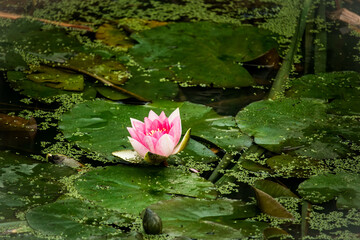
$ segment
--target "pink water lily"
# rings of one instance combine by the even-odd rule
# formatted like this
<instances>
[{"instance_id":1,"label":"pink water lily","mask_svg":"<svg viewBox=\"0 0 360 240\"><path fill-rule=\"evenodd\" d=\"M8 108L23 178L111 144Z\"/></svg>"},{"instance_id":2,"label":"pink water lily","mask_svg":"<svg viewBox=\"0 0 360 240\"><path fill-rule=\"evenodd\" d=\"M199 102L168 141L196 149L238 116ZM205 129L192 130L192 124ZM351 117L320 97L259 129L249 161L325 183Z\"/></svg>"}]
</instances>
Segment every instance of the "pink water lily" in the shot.
<instances>
[{"instance_id":1,"label":"pink water lily","mask_svg":"<svg viewBox=\"0 0 360 240\"><path fill-rule=\"evenodd\" d=\"M181 121L179 109L178 108L167 118L164 112L163 112L158 116L154 111L150 110L148 117L144 117L144 122L131 118L131 122L132 126L127 128L131 136L132 137L128 137L130 142L134 149L143 159L148 152L165 157L175 154L182 150L185 146L189 138L190 132L188 131L186 135L187 137L184 143L185 136L183 140L179 145L178 143L180 139L182 131Z\"/></svg>"}]
</instances>

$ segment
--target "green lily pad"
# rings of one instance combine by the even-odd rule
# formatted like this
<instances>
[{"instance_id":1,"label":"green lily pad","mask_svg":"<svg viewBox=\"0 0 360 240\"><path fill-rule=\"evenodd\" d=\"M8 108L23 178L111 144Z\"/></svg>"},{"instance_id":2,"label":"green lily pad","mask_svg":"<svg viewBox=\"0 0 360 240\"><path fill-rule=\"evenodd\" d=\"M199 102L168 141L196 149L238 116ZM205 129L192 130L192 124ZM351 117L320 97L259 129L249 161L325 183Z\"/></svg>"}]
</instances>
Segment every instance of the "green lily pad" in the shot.
<instances>
[{"instance_id":1,"label":"green lily pad","mask_svg":"<svg viewBox=\"0 0 360 240\"><path fill-rule=\"evenodd\" d=\"M74 50L83 48L82 46L76 38L68 36L64 29L58 28L44 29L44 24L38 21L33 21L24 18L15 20L8 26L0 28L1 44L5 50L5 68L8 70L15 70L19 68L27 68L27 65L36 59L59 62L63 62L73 55ZM15 55L18 60L16 62L12 61L6 61L14 57ZM56 39L56 41L49 41L49 39ZM15 51L11 50L13 49L18 49Z\"/></svg>"},{"instance_id":2,"label":"green lily pad","mask_svg":"<svg viewBox=\"0 0 360 240\"><path fill-rule=\"evenodd\" d=\"M68 91L62 89L50 87L43 83L38 83L34 82L27 78L26 74L16 71L7 71L7 78L10 83L12 87L19 91L26 96L36 98L36 99L49 98L60 95L66 94L70 95L78 92ZM82 93L84 99L94 99L96 96L96 90L91 85L87 84L84 89Z\"/></svg>"},{"instance_id":3,"label":"green lily pad","mask_svg":"<svg viewBox=\"0 0 360 240\"><path fill-rule=\"evenodd\" d=\"M110 82L117 85L122 84L130 77L130 73L129 73L124 65L117 61L110 59L103 59L101 56L92 54L79 53L74 57L67 61L66 66L83 71L85 71L91 74L101 77Z\"/></svg>"},{"instance_id":4,"label":"green lily pad","mask_svg":"<svg viewBox=\"0 0 360 240\"><path fill-rule=\"evenodd\" d=\"M113 47L117 47L123 50L128 50L128 48L130 48L134 45L134 41L128 37L126 32L124 30L117 28L114 26L106 23L99 27L96 32L96 39L100 40L105 44Z\"/></svg>"},{"instance_id":5,"label":"green lily pad","mask_svg":"<svg viewBox=\"0 0 360 240\"><path fill-rule=\"evenodd\" d=\"M214 199L217 196L212 183L201 178L195 174L187 173L175 168L151 167L141 167L122 166L121 165L95 169L81 176L75 183L75 187L81 196L101 206L119 211L136 215L149 205L157 202L161 200L166 200L171 199L173 195L181 195L202 198Z\"/></svg>"},{"instance_id":6,"label":"green lily pad","mask_svg":"<svg viewBox=\"0 0 360 240\"><path fill-rule=\"evenodd\" d=\"M174 82L172 77L169 71L149 70L140 69L139 66L128 66L128 70L131 74L131 77L129 79L122 87L129 91L133 92L147 99L155 100L162 99L174 99L177 95L179 91L178 84Z\"/></svg>"},{"instance_id":7,"label":"green lily pad","mask_svg":"<svg viewBox=\"0 0 360 240\"><path fill-rule=\"evenodd\" d=\"M255 205L247 205L239 201L225 199L209 200L203 200L188 198L175 198L175 199L159 202L148 207L158 214L162 220L163 224L163 233L173 236L184 236L196 239L238 239L261 234L262 229L268 224L244 219L256 216L259 212Z\"/></svg>"},{"instance_id":8,"label":"green lily pad","mask_svg":"<svg viewBox=\"0 0 360 240\"><path fill-rule=\"evenodd\" d=\"M325 167L321 165L323 161L310 158L304 157L293 156L285 154L277 155L266 160L267 165L268 165L278 173L281 173L283 177L292 177L307 178L317 173L321 169Z\"/></svg>"},{"instance_id":9,"label":"green lily pad","mask_svg":"<svg viewBox=\"0 0 360 240\"><path fill-rule=\"evenodd\" d=\"M297 198L299 197L295 194L289 189L287 187L275 182L268 180L256 180L254 183L254 187L268 194L272 197L276 198L281 197L293 197Z\"/></svg>"},{"instance_id":10,"label":"green lily pad","mask_svg":"<svg viewBox=\"0 0 360 240\"><path fill-rule=\"evenodd\" d=\"M61 177L68 176L76 172L72 169L58 166L48 163L43 163L35 161L30 158L5 151L0 151L0 216L0 222L9 222L17 219L16 215L18 212L23 211L34 205L43 204L54 201L59 197L62 188L58 181Z\"/></svg>"},{"instance_id":11,"label":"green lily pad","mask_svg":"<svg viewBox=\"0 0 360 240\"><path fill-rule=\"evenodd\" d=\"M201 105L185 102L158 101L148 105L139 106L119 104L101 100L95 100L76 105L72 110L62 116L59 126L68 140L76 143L82 148L94 151L104 157L103 161L113 161L117 159L112 155L112 152L128 149L132 149L128 139L129 134L126 127L131 127L130 118L134 118L143 121L144 117L147 117L150 110L152 110L159 114L162 110L168 115L179 106L182 122L182 126L183 132L191 127L192 135L202 137L226 149L235 150L240 150L251 145L251 139L239 131L233 117L223 117L216 114L211 108ZM194 155L194 160L202 156L198 155Z\"/></svg>"},{"instance_id":12,"label":"green lily pad","mask_svg":"<svg viewBox=\"0 0 360 240\"><path fill-rule=\"evenodd\" d=\"M82 75L65 72L54 68L43 66L39 66L41 67L36 68L32 74L27 75L27 78L37 83L44 83L45 86L69 91L82 91L84 88L84 78Z\"/></svg>"},{"instance_id":13,"label":"green lily pad","mask_svg":"<svg viewBox=\"0 0 360 240\"><path fill-rule=\"evenodd\" d=\"M139 64L148 69L167 69L172 71L176 77L177 81L199 85L201 84L218 87L239 87L250 86L254 84L254 80L245 68L239 63L256 59L271 49L277 47L276 42L269 31L249 26L240 26L229 24L222 24L207 22L197 22L195 23L176 23L144 31L131 35L131 37L140 43L129 50L129 52Z\"/></svg>"},{"instance_id":14,"label":"green lily pad","mask_svg":"<svg viewBox=\"0 0 360 240\"><path fill-rule=\"evenodd\" d=\"M300 184L298 190L299 194L304 198L308 200L313 203L321 203L326 202L332 199L337 198L337 206L344 208L360 208L360 178L358 174L352 173L340 172L335 174L331 174L327 173L314 176Z\"/></svg>"},{"instance_id":15,"label":"green lily pad","mask_svg":"<svg viewBox=\"0 0 360 240\"><path fill-rule=\"evenodd\" d=\"M101 94L103 96L111 100L118 101L116 100L121 100L129 98L129 96L118 91L110 87L103 86L101 87L96 87L97 92Z\"/></svg>"},{"instance_id":16,"label":"green lily pad","mask_svg":"<svg viewBox=\"0 0 360 240\"><path fill-rule=\"evenodd\" d=\"M291 81L290 89L287 91L287 95L291 97L297 98L301 97L306 98L317 98L331 101L329 112L335 113L341 115L360 115L360 76L359 72L345 71L343 72L337 72L314 74L310 74Z\"/></svg>"},{"instance_id":17,"label":"green lily pad","mask_svg":"<svg viewBox=\"0 0 360 240\"><path fill-rule=\"evenodd\" d=\"M60 237L66 239L100 238L106 238L106 236L116 236L122 239L126 235L118 228L123 227L128 227L132 221L128 218L126 218L118 212L92 205L88 202L76 199L63 199L50 204L40 206L32 209L26 214L26 218L31 228L38 232L47 236Z\"/></svg>"},{"instance_id":18,"label":"green lily pad","mask_svg":"<svg viewBox=\"0 0 360 240\"><path fill-rule=\"evenodd\" d=\"M284 99L276 101L267 100L256 102L249 105L239 112L236 117L239 128L245 133L254 137L254 142L271 151L278 153L286 151L292 151L299 155L320 159L333 158L338 158L346 155L351 152L349 144L344 143L344 139L357 143L360 139L358 122L355 120L344 117L327 114L327 109L330 107L322 101L317 99Z\"/></svg>"},{"instance_id":19,"label":"green lily pad","mask_svg":"<svg viewBox=\"0 0 360 240\"><path fill-rule=\"evenodd\" d=\"M312 74L304 75L303 77L295 79L290 82L290 88L287 92L287 95L291 97L316 98L327 100L332 99L343 99L354 96L359 94L360 90L356 87L360 86L360 74L356 72L348 71L343 72L336 72L326 73Z\"/></svg>"}]
</instances>

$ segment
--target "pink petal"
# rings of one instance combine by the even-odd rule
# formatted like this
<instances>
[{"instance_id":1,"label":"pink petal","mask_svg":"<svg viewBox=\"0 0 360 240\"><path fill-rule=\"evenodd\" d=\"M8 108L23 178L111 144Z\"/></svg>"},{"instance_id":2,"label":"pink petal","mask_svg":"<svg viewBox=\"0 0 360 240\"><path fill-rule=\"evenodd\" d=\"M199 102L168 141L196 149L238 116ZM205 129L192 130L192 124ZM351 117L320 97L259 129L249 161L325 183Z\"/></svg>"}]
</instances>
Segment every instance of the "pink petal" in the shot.
<instances>
[{"instance_id":1,"label":"pink petal","mask_svg":"<svg viewBox=\"0 0 360 240\"><path fill-rule=\"evenodd\" d=\"M178 108L174 110L171 114L168 119L170 124L171 126L171 124L175 118L179 117L179 118L181 121L180 117L179 108Z\"/></svg>"},{"instance_id":2,"label":"pink petal","mask_svg":"<svg viewBox=\"0 0 360 240\"><path fill-rule=\"evenodd\" d=\"M162 121L161 125L161 129L166 129L166 132L167 134L170 128L170 125L168 120L166 117L166 119Z\"/></svg>"},{"instance_id":3,"label":"pink petal","mask_svg":"<svg viewBox=\"0 0 360 240\"><path fill-rule=\"evenodd\" d=\"M154 121L155 119L159 119L159 116L152 110L150 110L148 117L151 121Z\"/></svg>"},{"instance_id":4,"label":"pink petal","mask_svg":"<svg viewBox=\"0 0 360 240\"><path fill-rule=\"evenodd\" d=\"M151 125L151 130L157 131L159 131L157 130L162 131L162 126L159 120L157 119L153 121Z\"/></svg>"},{"instance_id":5,"label":"pink petal","mask_svg":"<svg viewBox=\"0 0 360 240\"><path fill-rule=\"evenodd\" d=\"M164 111L162 111L159 117L159 120L162 122L167 119L166 115L165 115Z\"/></svg>"},{"instance_id":6,"label":"pink petal","mask_svg":"<svg viewBox=\"0 0 360 240\"><path fill-rule=\"evenodd\" d=\"M130 118L131 123L133 128L135 131L139 131L144 132L145 130L145 128L144 123L136 119Z\"/></svg>"},{"instance_id":7,"label":"pink petal","mask_svg":"<svg viewBox=\"0 0 360 240\"><path fill-rule=\"evenodd\" d=\"M167 157L171 155L174 149L175 145L173 139L173 137L168 134L164 134L158 141L155 148L155 152L156 154L161 155Z\"/></svg>"},{"instance_id":8,"label":"pink petal","mask_svg":"<svg viewBox=\"0 0 360 240\"><path fill-rule=\"evenodd\" d=\"M128 137L129 140L132 146L137 153L144 158L145 154L150 150L148 149L142 144L136 140L130 137Z\"/></svg>"},{"instance_id":9,"label":"pink petal","mask_svg":"<svg viewBox=\"0 0 360 240\"><path fill-rule=\"evenodd\" d=\"M132 138L138 141L139 141L139 137L137 133L133 128L127 127L127 129L130 134Z\"/></svg>"},{"instance_id":10,"label":"pink petal","mask_svg":"<svg viewBox=\"0 0 360 240\"><path fill-rule=\"evenodd\" d=\"M154 129L150 128L152 127L152 122L149 118L145 117L144 119L144 123L145 127L144 126L145 130L145 134L150 133L148 132L152 132L150 131Z\"/></svg>"},{"instance_id":11,"label":"pink petal","mask_svg":"<svg viewBox=\"0 0 360 240\"><path fill-rule=\"evenodd\" d=\"M157 140L161 138L165 133L156 131L157 132L154 132L151 136L156 139L157 139Z\"/></svg>"},{"instance_id":12,"label":"pink petal","mask_svg":"<svg viewBox=\"0 0 360 240\"><path fill-rule=\"evenodd\" d=\"M155 146L157 141L158 140L151 136L145 136L143 140L144 144L149 150L150 152L155 153Z\"/></svg>"},{"instance_id":13,"label":"pink petal","mask_svg":"<svg viewBox=\"0 0 360 240\"><path fill-rule=\"evenodd\" d=\"M171 129L170 130L168 134L172 136L173 136L175 144L176 145L179 141L181 137L182 129L181 122L180 118L175 118L172 123Z\"/></svg>"}]
</instances>

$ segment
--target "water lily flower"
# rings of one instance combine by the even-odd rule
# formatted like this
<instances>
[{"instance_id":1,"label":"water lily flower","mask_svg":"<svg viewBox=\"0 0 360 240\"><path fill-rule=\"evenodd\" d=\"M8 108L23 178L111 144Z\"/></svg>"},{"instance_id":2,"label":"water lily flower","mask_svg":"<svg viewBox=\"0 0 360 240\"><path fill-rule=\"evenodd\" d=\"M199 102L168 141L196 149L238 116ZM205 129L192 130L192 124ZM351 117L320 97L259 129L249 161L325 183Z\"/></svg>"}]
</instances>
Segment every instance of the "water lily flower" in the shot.
<instances>
[{"instance_id":1,"label":"water lily flower","mask_svg":"<svg viewBox=\"0 0 360 240\"><path fill-rule=\"evenodd\" d=\"M144 117L144 122L131 118L130 118L132 126L127 128L131 136L129 140L135 151L143 158L147 160L148 156L158 156L166 158L179 152L184 149L190 137L190 128L186 133L180 144L179 142L182 131L181 121L179 109L177 108L168 118L163 111L158 116L154 111L150 110L148 117Z\"/></svg>"}]
</instances>

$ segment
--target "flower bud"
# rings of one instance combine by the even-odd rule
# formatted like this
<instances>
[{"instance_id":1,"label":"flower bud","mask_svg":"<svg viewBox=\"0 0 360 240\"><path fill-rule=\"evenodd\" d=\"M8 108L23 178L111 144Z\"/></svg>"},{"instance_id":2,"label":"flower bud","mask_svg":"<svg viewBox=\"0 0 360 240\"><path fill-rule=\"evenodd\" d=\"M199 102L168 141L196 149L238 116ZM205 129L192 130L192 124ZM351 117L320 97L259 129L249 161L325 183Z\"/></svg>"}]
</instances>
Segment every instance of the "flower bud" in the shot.
<instances>
[{"instance_id":1,"label":"flower bud","mask_svg":"<svg viewBox=\"0 0 360 240\"><path fill-rule=\"evenodd\" d=\"M160 217L154 212L151 209L147 208L146 207L143 217L143 227L146 234L161 234L162 232L162 222Z\"/></svg>"}]
</instances>

